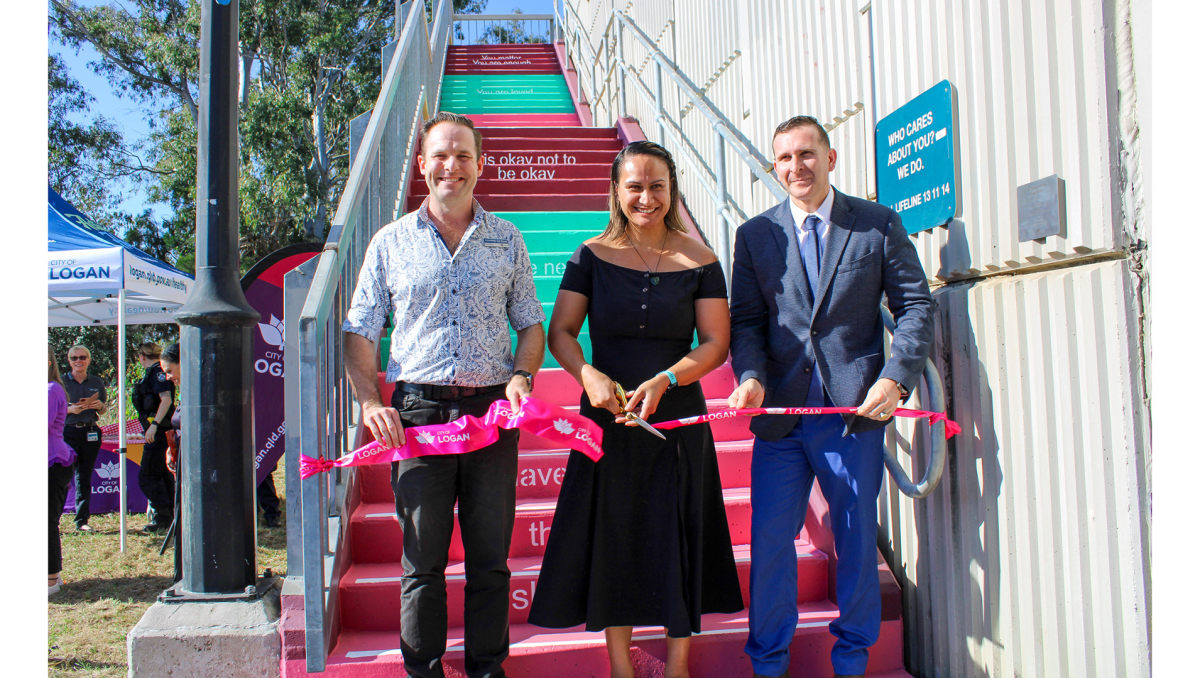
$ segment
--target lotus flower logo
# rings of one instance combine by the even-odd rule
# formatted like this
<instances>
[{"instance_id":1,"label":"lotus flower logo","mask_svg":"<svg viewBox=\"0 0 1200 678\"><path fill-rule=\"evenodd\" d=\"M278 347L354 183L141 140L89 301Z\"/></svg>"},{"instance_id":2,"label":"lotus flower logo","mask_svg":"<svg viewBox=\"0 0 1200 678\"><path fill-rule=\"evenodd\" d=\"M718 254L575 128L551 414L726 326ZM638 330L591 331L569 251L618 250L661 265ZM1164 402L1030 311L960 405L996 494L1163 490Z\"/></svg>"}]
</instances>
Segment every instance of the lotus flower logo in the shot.
<instances>
[{"instance_id":1,"label":"lotus flower logo","mask_svg":"<svg viewBox=\"0 0 1200 678\"><path fill-rule=\"evenodd\" d=\"M96 470L98 476L103 479L113 479L119 477L119 468L118 463L114 461L115 462L103 463Z\"/></svg>"},{"instance_id":2,"label":"lotus flower logo","mask_svg":"<svg viewBox=\"0 0 1200 678\"><path fill-rule=\"evenodd\" d=\"M418 442L422 444L429 445L434 443L434 437L427 433L422 432L417 434L416 438Z\"/></svg>"},{"instance_id":3,"label":"lotus flower logo","mask_svg":"<svg viewBox=\"0 0 1200 678\"><path fill-rule=\"evenodd\" d=\"M565 419L558 419L553 422L555 430L564 435L572 433L574 431L574 427Z\"/></svg>"},{"instance_id":4,"label":"lotus flower logo","mask_svg":"<svg viewBox=\"0 0 1200 678\"><path fill-rule=\"evenodd\" d=\"M282 351L284 347L284 326L283 321L277 318L272 314L270 319L270 323L259 323L260 332L264 341L268 344L276 346Z\"/></svg>"}]
</instances>

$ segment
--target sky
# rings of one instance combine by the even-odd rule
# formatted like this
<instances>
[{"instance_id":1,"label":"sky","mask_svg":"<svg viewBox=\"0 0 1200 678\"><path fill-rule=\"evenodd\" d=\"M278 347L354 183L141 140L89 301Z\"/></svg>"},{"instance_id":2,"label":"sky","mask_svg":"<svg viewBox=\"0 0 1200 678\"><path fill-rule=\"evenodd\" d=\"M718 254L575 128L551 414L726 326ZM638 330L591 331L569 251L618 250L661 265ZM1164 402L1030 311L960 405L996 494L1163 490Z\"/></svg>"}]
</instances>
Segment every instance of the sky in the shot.
<instances>
[{"instance_id":1,"label":"sky","mask_svg":"<svg viewBox=\"0 0 1200 678\"><path fill-rule=\"evenodd\" d=\"M100 61L99 54L87 44L76 53L75 49L63 45L51 36L49 40L49 51L62 56L69 68L72 76L82 84L95 99L90 115L72 115L75 122L88 123L93 115L101 115L113 122L120 128L127 143L132 144L146 137L150 130L146 119L147 113L154 110L114 89L105 78L94 74L88 63ZM506 14L518 7L525 14L553 14L552 0L489 0L484 12L490 14ZM137 214L148 207L159 221L171 213L167 206L147 203L136 187L126 185L127 198L122 204L122 209ZM79 5L92 6L107 4L99 0L80 0Z\"/></svg>"}]
</instances>

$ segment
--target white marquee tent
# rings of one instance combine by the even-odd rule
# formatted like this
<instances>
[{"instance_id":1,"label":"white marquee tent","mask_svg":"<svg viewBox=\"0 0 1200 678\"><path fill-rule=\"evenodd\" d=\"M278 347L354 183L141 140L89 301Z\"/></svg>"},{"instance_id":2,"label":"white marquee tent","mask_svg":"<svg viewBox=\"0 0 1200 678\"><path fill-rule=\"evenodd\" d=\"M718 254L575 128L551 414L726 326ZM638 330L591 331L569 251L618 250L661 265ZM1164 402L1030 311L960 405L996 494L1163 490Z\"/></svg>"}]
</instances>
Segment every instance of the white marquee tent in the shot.
<instances>
[{"instance_id":1,"label":"white marquee tent","mask_svg":"<svg viewBox=\"0 0 1200 678\"><path fill-rule=\"evenodd\" d=\"M166 264L99 228L88 218L54 191L49 189L48 212L48 326L118 325L118 365L125 365L125 324L173 323L173 313L184 303L193 283L192 277ZM121 551L125 549L126 493L125 463L121 462L120 470ZM124 369L119 369L118 402L125 402L126 387ZM119 447L123 456L126 447L126 431L122 424L119 434Z\"/></svg>"}]
</instances>

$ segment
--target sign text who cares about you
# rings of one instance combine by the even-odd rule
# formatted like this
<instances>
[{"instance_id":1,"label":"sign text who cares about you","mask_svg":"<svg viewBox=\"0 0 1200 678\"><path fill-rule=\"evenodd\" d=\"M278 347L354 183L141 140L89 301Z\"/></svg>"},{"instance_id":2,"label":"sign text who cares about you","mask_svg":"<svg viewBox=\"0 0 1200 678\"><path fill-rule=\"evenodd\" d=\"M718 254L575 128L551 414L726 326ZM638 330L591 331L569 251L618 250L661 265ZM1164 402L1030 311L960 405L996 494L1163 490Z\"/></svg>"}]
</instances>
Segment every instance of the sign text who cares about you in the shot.
<instances>
[{"instance_id":1,"label":"sign text who cares about you","mask_svg":"<svg viewBox=\"0 0 1200 678\"><path fill-rule=\"evenodd\" d=\"M948 80L943 80L902 106L879 122L875 129L877 193L878 202L898 211L909 234L945 224L961 214L958 185L956 90Z\"/></svg>"}]
</instances>

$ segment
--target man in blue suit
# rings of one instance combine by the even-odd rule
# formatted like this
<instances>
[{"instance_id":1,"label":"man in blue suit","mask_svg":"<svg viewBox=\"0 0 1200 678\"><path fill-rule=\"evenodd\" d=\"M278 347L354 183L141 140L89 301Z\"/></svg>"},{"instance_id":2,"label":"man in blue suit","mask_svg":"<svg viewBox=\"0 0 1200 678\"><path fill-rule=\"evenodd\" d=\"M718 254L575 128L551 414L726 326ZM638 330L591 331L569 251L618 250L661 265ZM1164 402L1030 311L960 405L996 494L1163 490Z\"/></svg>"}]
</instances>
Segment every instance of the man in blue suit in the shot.
<instances>
[{"instance_id":1,"label":"man in blue suit","mask_svg":"<svg viewBox=\"0 0 1200 678\"><path fill-rule=\"evenodd\" d=\"M830 506L837 559L836 592L840 615L829 627L836 639L832 652L833 669L839 677L865 674L869 647L878 639L881 613L876 553L877 501L884 470L883 431L893 412L915 386L928 357L933 331L934 306L921 264L897 213L882 205L845 195L830 186L829 175L838 158L823 127L812 117L798 116L778 125L773 140L775 175L786 185L790 199L744 223L737 231L731 289L731 347L733 368L740 384L728 399L731 407L858 406L856 415L762 415L753 420L751 576L750 631L746 648L756 676L788 676L789 648L798 621L795 538L802 528L814 477ZM889 358L884 356L884 327L880 304L883 296L897 323Z\"/></svg>"}]
</instances>

